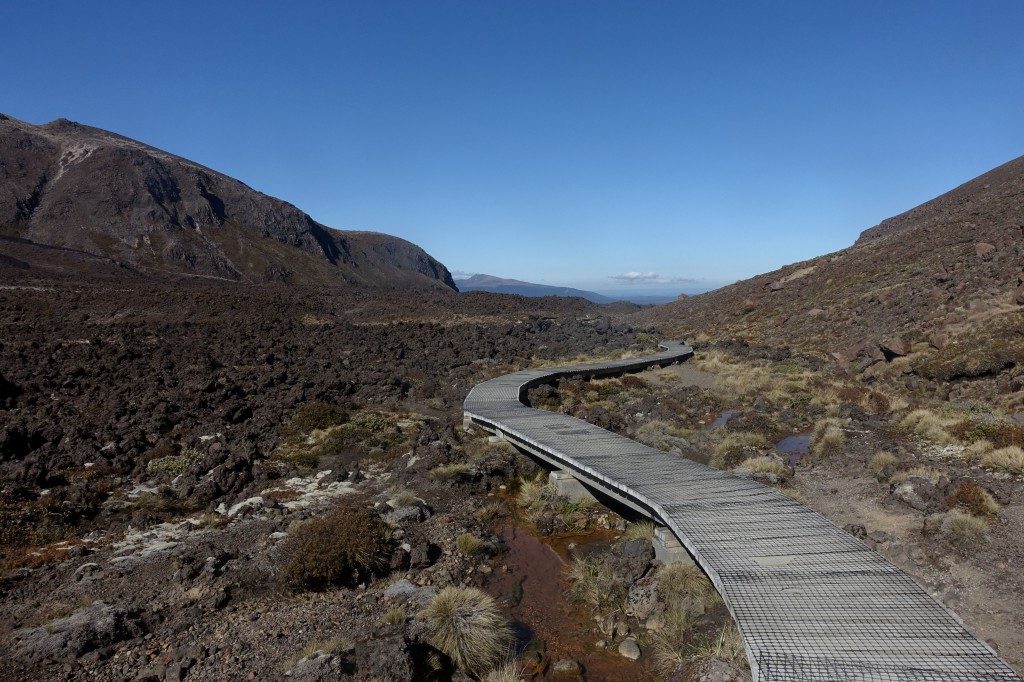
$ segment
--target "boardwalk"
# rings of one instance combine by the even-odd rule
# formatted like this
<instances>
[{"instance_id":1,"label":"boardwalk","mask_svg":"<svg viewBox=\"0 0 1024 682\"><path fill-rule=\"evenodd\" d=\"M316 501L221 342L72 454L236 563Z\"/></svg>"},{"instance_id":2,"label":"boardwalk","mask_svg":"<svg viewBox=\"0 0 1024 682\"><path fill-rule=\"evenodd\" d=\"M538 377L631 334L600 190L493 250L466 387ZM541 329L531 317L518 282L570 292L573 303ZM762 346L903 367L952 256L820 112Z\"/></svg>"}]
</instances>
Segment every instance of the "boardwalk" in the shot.
<instances>
[{"instance_id":1,"label":"boardwalk","mask_svg":"<svg viewBox=\"0 0 1024 682\"><path fill-rule=\"evenodd\" d=\"M497 434L516 445L563 468L594 489L625 500L671 530L715 584L738 625L755 680L877 680L881 681L914 680L1021 680L994 651L968 631L960 620L903 572L826 519L773 488L657 450L569 416L528 408L521 401L529 387L565 376L609 376L684 360L693 354L689 347L672 342L662 344L663 352L647 357L568 367L521 371L488 381L473 388L463 405L466 421Z\"/></svg>"}]
</instances>

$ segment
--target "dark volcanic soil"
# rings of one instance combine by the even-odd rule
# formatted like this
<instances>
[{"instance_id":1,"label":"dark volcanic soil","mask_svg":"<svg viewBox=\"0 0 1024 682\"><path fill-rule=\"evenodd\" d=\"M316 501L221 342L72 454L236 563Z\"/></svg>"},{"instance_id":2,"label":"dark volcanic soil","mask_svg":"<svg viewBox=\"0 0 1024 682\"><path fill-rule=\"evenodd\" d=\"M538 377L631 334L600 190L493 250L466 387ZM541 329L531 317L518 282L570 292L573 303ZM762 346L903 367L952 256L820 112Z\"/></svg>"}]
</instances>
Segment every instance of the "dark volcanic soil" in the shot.
<instances>
[{"instance_id":1,"label":"dark volcanic soil","mask_svg":"<svg viewBox=\"0 0 1024 682\"><path fill-rule=\"evenodd\" d=\"M303 656L303 648L349 635L355 648L313 664L386 676L380 662L395 657L412 672L419 634L383 621L393 598L382 596L387 579L362 592L344 589L306 596L281 593L274 579L279 540L340 496L357 496L383 514L404 504L395 525L392 581L407 575L419 585L478 584L474 571L490 555L465 556L455 547L454 536L468 530L487 540L489 530L472 516L486 493L530 465L517 455L471 445L461 430L461 400L476 381L537 361L626 348L636 341L633 330L580 299L531 299L433 290L323 289L196 282L159 283L138 278L100 283L37 279L8 272L0 284L0 510L4 539L0 585L0 646L7 650L0 677L189 679L279 677ZM280 455L286 424L301 407L323 403L363 417L366 428L387 430L387 439L353 443L313 459L294 460ZM443 482L431 470L470 459L473 469ZM423 511L392 498L403 489L423 500ZM300 450L320 431L293 441ZM501 552L495 537L489 553Z\"/></svg>"}]
</instances>

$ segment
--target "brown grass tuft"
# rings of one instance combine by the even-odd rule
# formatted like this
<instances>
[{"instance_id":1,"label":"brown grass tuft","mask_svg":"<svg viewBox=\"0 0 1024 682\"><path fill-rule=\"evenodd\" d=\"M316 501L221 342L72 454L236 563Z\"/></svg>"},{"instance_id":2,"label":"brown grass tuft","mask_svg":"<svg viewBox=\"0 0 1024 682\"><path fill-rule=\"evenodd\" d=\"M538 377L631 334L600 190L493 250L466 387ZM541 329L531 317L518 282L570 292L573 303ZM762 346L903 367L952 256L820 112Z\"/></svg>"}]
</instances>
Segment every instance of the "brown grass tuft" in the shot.
<instances>
[{"instance_id":1,"label":"brown grass tuft","mask_svg":"<svg viewBox=\"0 0 1024 682\"><path fill-rule=\"evenodd\" d=\"M431 643L450 658L458 667L471 674L480 674L495 665L507 651L511 638L511 633L506 621L492 598L476 588L447 587L438 594L423 613Z\"/></svg>"},{"instance_id":2,"label":"brown grass tuft","mask_svg":"<svg viewBox=\"0 0 1024 682\"><path fill-rule=\"evenodd\" d=\"M994 515L998 513L1000 507L991 494L973 482L964 482L958 486L954 492L947 499L947 508L959 508L978 516Z\"/></svg>"}]
</instances>

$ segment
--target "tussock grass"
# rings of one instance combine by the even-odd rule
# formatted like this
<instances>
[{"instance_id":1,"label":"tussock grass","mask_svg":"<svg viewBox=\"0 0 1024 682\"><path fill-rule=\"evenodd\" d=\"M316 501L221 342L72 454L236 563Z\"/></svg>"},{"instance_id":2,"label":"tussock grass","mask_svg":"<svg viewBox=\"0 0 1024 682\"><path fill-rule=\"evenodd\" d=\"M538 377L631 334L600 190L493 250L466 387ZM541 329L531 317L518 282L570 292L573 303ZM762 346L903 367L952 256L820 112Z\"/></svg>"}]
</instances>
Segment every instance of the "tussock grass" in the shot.
<instances>
[{"instance_id":1,"label":"tussock grass","mask_svg":"<svg viewBox=\"0 0 1024 682\"><path fill-rule=\"evenodd\" d=\"M712 466L722 469L731 469L738 465L751 454L753 449L767 447L767 440L760 434L745 432L731 432L717 445L710 460Z\"/></svg>"},{"instance_id":2,"label":"tussock grass","mask_svg":"<svg viewBox=\"0 0 1024 682\"><path fill-rule=\"evenodd\" d=\"M428 475L431 480L439 482L447 482L464 476L470 473L473 469L472 465L466 462L456 462L446 465L442 465L434 468L429 471Z\"/></svg>"},{"instance_id":3,"label":"tussock grass","mask_svg":"<svg viewBox=\"0 0 1024 682\"><path fill-rule=\"evenodd\" d=\"M396 626L404 624L408 617L404 608L400 607L395 607L386 612L382 620L385 625L392 626Z\"/></svg>"},{"instance_id":4,"label":"tussock grass","mask_svg":"<svg viewBox=\"0 0 1024 682\"><path fill-rule=\"evenodd\" d=\"M947 507L952 508L960 508L976 516L992 516L998 513L1000 506L989 492L973 482L964 482L957 487L947 500Z\"/></svg>"},{"instance_id":5,"label":"tussock grass","mask_svg":"<svg viewBox=\"0 0 1024 682\"><path fill-rule=\"evenodd\" d=\"M543 517L548 517L554 520L556 526L550 531L542 531L546 533L564 530L581 531L586 529L590 521L590 510L597 504L593 498L574 500L558 494L554 487L543 478L543 473L534 478L522 481L517 496L517 504L524 510L525 516L529 521L536 523Z\"/></svg>"},{"instance_id":6,"label":"tussock grass","mask_svg":"<svg viewBox=\"0 0 1024 682\"><path fill-rule=\"evenodd\" d=\"M745 470L754 473L768 473L781 477L785 475L787 470L784 464L773 458L766 456L755 456L745 460L736 468L739 470Z\"/></svg>"},{"instance_id":7,"label":"tussock grass","mask_svg":"<svg viewBox=\"0 0 1024 682\"><path fill-rule=\"evenodd\" d=\"M953 509L944 515L939 528L939 533L941 537L955 547L963 551L977 547L988 540L988 523L983 519L958 509Z\"/></svg>"},{"instance_id":8,"label":"tussock grass","mask_svg":"<svg viewBox=\"0 0 1024 682\"><path fill-rule=\"evenodd\" d=\"M902 418L899 423L900 427L930 441L937 443L957 443L957 439L948 429L957 421L954 419L944 418L932 410L926 409L915 409Z\"/></svg>"},{"instance_id":9,"label":"tussock grass","mask_svg":"<svg viewBox=\"0 0 1024 682\"><path fill-rule=\"evenodd\" d=\"M994 445L990 441L982 439L972 443L964 450L964 457L971 461L979 461L986 454L995 449Z\"/></svg>"},{"instance_id":10,"label":"tussock grass","mask_svg":"<svg viewBox=\"0 0 1024 682\"><path fill-rule=\"evenodd\" d=\"M867 465L868 471L873 475L877 477L884 476L886 472L894 469L898 463L898 459L891 453L887 451L881 451L872 456Z\"/></svg>"},{"instance_id":11,"label":"tussock grass","mask_svg":"<svg viewBox=\"0 0 1024 682\"><path fill-rule=\"evenodd\" d=\"M621 537L625 539L653 539L655 532L655 527L653 523L649 521L642 521L634 523L630 523Z\"/></svg>"},{"instance_id":12,"label":"tussock grass","mask_svg":"<svg viewBox=\"0 0 1024 682\"><path fill-rule=\"evenodd\" d=\"M843 421L832 418L827 418L817 422L812 433L811 444L811 452L818 457L827 457L837 455L842 451L846 443L846 436L840 425Z\"/></svg>"},{"instance_id":13,"label":"tussock grass","mask_svg":"<svg viewBox=\"0 0 1024 682\"><path fill-rule=\"evenodd\" d=\"M456 539L456 545L463 554L470 555L478 553L484 547L484 542L479 538L470 533L460 533Z\"/></svg>"},{"instance_id":14,"label":"tussock grass","mask_svg":"<svg viewBox=\"0 0 1024 682\"><path fill-rule=\"evenodd\" d=\"M426 622L430 643L450 658L455 665L466 672L479 675L494 666L506 653L512 637L506 620L492 598L476 588L448 587L440 592L423 612L423 618Z\"/></svg>"},{"instance_id":15,"label":"tussock grass","mask_svg":"<svg viewBox=\"0 0 1024 682\"><path fill-rule=\"evenodd\" d=\"M575 558L569 568L571 586L567 593L568 597L574 601L595 607L599 610L621 608L626 598L626 588L613 579L611 571L600 558L592 557Z\"/></svg>"},{"instance_id":16,"label":"tussock grass","mask_svg":"<svg viewBox=\"0 0 1024 682\"><path fill-rule=\"evenodd\" d=\"M338 636L329 640L312 642L304 647L301 651L291 655L282 663L282 670L287 671L294 667L301 659L310 657L318 653L322 653L339 655L344 654L353 650L355 645L350 639L342 636Z\"/></svg>"},{"instance_id":17,"label":"tussock grass","mask_svg":"<svg viewBox=\"0 0 1024 682\"><path fill-rule=\"evenodd\" d=\"M706 608L710 608L720 599L717 592L709 579L699 568L692 564L680 562L666 565L661 567L656 574L657 588L665 603L670 604L678 603L688 600L694 600Z\"/></svg>"},{"instance_id":18,"label":"tussock grass","mask_svg":"<svg viewBox=\"0 0 1024 682\"><path fill-rule=\"evenodd\" d=\"M474 517L481 522L487 523L492 521L505 515L508 511L504 503L500 502L492 502L484 505L474 512Z\"/></svg>"},{"instance_id":19,"label":"tussock grass","mask_svg":"<svg viewBox=\"0 0 1024 682\"><path fill-rule=\"evenodd\" d=\"M651 640L651 652L655 668L662 676L668 676L677 668L690 659L694 648L692 643L694 626L697 618L696 613L688 608L671 608L664 613L662 627L653 636Z\"/></svg>"},{"instance_id":20,"label":"tussock grass","mask_svg":"<svg viewBox=\"0 0 1024 682\"><path fill-rule=\"evenodd\" d=\"M1011 446L1003 448L996 449L982 455L981 460L981 465L987 468L1017 474L1024 474L1024 449L1017 446Z\"/></svg>"},{"instance_id":21,"label":"tussock grass","mask_svg":"<svg viewBox=\"0 0 1024 682\"><path fill-rule=\"evenodd\" d=\"M411 491L407 489L403 489L394 492L389 504L394 508L398 508L413 505L420 499Z\"/></svg>"},{"instance_id":22,"label":"tussock grass","mask_svg":"<svg viewBox=\"0 0 1024 682\"><path fill-rule=\"evenodd\" d=\"M716 638L709 640L695 650L692 658L715 658L730 662L742 668L746 667L747 663L745 649L738 631L734 624L728 624L719 634Z\"/></svg>"},{"instance_id":23,"label":"tussock grass","mask_svg":"<svg viewBox=\"0 0 1024 682\"><path fill-rule=\"evenodd\" d=\"M518 682L524 677L522 665L514 659L510 659L501 663L489 672L485 678L486 682Z\"/></svg>"},{"instance_id":24,"label":"tussock grass","mask_svg":"<svg viewBox=\"0 0 1024 682\"><path fill-rule=\"evenodd\" d=\"M646 444L666 452L679 444L680 439L688 442L693 436L693 431L663 420L651 420L638 427L635 434L637 439Z\"/></svg>"},{"instance_id":25,"label":"tussock grass","mask_svg":"<svg viewBox=\"0 0 1024 682\"><path fill-rule=\"evenodd\" d=\"M933 484L938 484L942 474L936 469L924 466L916 466L909 469L896 472L890 479L890 483L897 484L901 484L911 478L920 478L928 480Z\"/></svg>"}]
</instances>

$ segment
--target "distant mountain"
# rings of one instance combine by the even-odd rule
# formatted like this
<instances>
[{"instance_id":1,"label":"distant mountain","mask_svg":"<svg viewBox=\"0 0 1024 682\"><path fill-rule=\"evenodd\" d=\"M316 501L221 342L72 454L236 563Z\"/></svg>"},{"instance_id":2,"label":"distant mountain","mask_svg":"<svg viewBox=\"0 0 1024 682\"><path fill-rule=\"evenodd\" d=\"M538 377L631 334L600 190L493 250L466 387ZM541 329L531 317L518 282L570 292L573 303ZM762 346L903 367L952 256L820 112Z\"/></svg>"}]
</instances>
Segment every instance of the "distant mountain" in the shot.
<instances>
[{"instance_id":1,"label":"distant mountain","mask_svg":"<svg viewBox=\"0 0 1024 682\"><path fill-rule=\"evenodd\" d=\"M611 298L594 292L567 287L561 287L537 284L483 274L475 274L470 277L454 280L460 291L483 291L532 297L550 296L579 297L595 303L610 303L620 299Z\"/></svg>"},{"instance_id":2,"label":"distant mountain","mask_svg":"<svg viewBox=\"0 0 1024 682\"><path fill-rule=\"evenodd\" d=\"M0 114L0 257L0 272L42 270L83 273L133 271L153 276L199 276L251 282L276 281L314 283L344 282L369 285L455 288L447 268L416 245L392 236L364 231L340 231L322 225L291 204L258 192L234 179L186 159L112 133L62 119L37 126Z\"/></svg>"}]
</instances>

